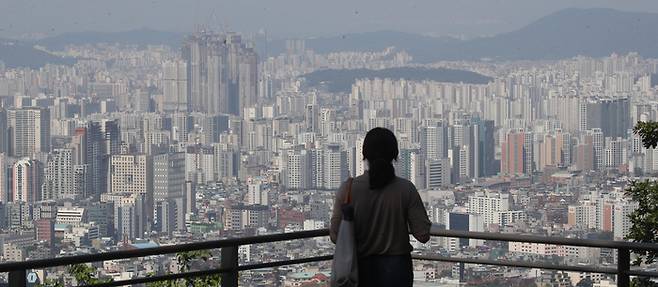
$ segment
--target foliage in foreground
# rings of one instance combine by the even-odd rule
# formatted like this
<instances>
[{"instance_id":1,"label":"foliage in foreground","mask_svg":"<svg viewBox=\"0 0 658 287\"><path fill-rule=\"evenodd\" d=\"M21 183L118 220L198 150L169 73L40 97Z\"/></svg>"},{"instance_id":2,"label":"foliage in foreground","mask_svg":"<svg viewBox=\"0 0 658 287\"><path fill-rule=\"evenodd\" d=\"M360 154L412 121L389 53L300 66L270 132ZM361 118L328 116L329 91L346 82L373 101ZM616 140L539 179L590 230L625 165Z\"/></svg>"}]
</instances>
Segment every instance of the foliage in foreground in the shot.
<instances>
[{"instance_id":1,"label":"foliage in foreground","mask_svg":"<svg viewBox=\"0 0 658 287\"><path fill-rule=\"evenodd\" d=\"M107 278L103 279L97 278L97 270L94 266L85 264L75 264L68 267L68 273L76 279L77 285L91 285L112 282L112 278ZM38 285L44 287L63 287L66 285L60 280L48 279L43 281L45 283Z\"/></svg>"},{"instance_id":2,"label":"foliage in foreground","mask_svg":"<svg viewBox=\"0 0 658 287\"><path fill-rule=\"evenodd\" d=\"M221 281L220 274L200 277L154 282L146 285L150 287L202 287L219 286ZM91 285L112 282L112 278L101 279L97 278L97 270L94 266L85 264L78 264L68 267L68 273L75 278L77 285ZM194 251L177 253L177 262L180 267L180 272L186 272L190 271L191 265L196 260L208 261L210 256L210 252L206 250ZM42 287L62 287L66 286L61 279L48 279L38 286Z\"/></svg>"},{"instance_id":3,"label":"foliage in foreground","mask_svg":"<svg viewBox=\"0 0 658 287\"><path fill-rule=\"evenodd\" d=\"M221 281L221 276L218 274L206 276L163 281L155 282L147 284L148 287L202 287L219 286ZM180 272L190 272L191 264L196 260L202 260L203 262L207 262L211 254L206 249L197 251L181 252L177 254L177 262L180 267Z\"/></svg>"},{"instance_id":4,"label":"foliage in foreground","mask_svg":"<svg viewBox=\"0 0 658 287\"><path fill-rule=\"evenodd\" d=\"M637 242L641 242L654 243L658 242L658 182L650 180L635 180L631 181L625 192L627 196L630 196L634 201L638 202L639 206L629 217L632 224L628 236L625 238ZM644 147L648 149L658 147L658 122L638 122L634 128L634 132L640 136ZM653 251L631 250L637 257L632 263L635 265L654 263L658 257L658 253ZM637 287L656 287L658 285L647 278L633 278L630 286Z\"/></svg>"}]
</instances>

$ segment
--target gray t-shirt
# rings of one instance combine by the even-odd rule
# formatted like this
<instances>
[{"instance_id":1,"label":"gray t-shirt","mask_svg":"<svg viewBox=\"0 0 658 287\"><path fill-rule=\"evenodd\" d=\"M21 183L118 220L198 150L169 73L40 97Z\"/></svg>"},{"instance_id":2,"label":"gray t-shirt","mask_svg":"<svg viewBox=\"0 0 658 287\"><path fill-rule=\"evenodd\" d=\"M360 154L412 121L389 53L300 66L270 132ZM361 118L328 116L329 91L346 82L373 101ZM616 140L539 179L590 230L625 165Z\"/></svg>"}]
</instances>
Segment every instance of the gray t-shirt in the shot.
<instances>
[{"instance_id":1,"label":"gray t-shirt","mask_svg":"<svg viewBox=\"0 0 658 287\"><path fill-rule=\"evenodd\" d=\"M367 173L354 178L352 185L352 200L354 208L354 219L355 233L359 257L364 257L372 255L402 255L409 254L412 248L409 242L409 232L418 240L423 243L428 241L431 224L419 194L414 186L410 181L397 177L390 183L381 189L373 190L369 189L369 177ZM347 183L343 183L336 194L331 220L330 235L333 242L335 242L342 217L341 207L347 194Z\"/></svg>"}]
</instances>

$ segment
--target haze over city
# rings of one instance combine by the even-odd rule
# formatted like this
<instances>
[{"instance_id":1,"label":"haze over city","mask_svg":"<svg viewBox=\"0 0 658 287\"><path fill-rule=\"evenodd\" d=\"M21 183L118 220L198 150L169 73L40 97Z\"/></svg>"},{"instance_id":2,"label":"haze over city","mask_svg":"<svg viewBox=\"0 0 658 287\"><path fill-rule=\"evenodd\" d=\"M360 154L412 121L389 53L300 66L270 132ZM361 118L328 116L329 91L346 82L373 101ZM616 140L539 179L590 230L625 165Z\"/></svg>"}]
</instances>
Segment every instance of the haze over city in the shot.
<instances>
[{"instance_id":1,"label":"haze over city","mask_svg":"<svg viewBox=\"0 0 658 287\"><path fill-rule=\"evenodd\" d=\"M430 0L397 1L393 0L325 1L286 0L270 1L251 0L247 1L175 0L133 1L126 0L106 1L89 1L77 0L49 1L27 0L23 1L1 0L3 16L0 20L0 37L18 37L25 35L55 36L62 33L86 31L113 32L145 28L176 32L191 32L200 24L212 28L253 33L265 28L275 38L298 37L331 36L347 33L389 30L440 36L456 36L471 37L492 35L517 29L553 12L568 8L612 8L625 11L646 12L658 12L658 8L652 0L623 1L607 0L585 0L577 1L565 0L543 1L505 0L436 1Z\"/></svg>"}]
</instances>

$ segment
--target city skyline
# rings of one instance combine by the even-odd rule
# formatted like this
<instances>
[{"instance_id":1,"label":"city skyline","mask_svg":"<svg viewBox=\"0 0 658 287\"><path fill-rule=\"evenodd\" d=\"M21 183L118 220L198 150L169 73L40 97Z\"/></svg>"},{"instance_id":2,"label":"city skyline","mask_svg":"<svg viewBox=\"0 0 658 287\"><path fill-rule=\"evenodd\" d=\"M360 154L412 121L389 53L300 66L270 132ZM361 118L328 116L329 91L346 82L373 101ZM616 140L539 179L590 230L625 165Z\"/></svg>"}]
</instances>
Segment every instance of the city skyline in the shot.
<instances>
[{"instance_id":1,"label":"city skyline","mask_svg":"<svg viewBox=\"0 0 658 287\"><path fill-rule=\"evenodd\" d=\"M480 40L449 42L439 47L419 39L420 46L387 46L356 50L339 44L327 51L312 45L313 39L286 39L277 52L262 49L268 42L264 34L254 35L245 30L203 30L185 34L176 45L136 45L129 43L69 43L49 48L8 44L3 47L34 50L71 61L66 63L46 62L34 66L0 62L0 263L172 245L328 228L336 193L351 176L363 181L371 173L363 152L366 133L376 127L388 128L396 137L395 181L415 190L434 228L463 232L484 232L564 238L633 241L633 215L644 202L624 192L638 180L658 181L658 148L647 145L634 129L641 122L658 123L658 57L651 42L640 41L658 18L630 19L618 11L594 9L567 13L569 22L558 16L519 32L481 40L479 48L466 49ZM427 245L411 239L413 254L494 260L520 260L595 267L620 264L617 254L603 248L435 237ZM499 284L577 286L591 281L596 286L613 286L622 280L614 275L439 262L413 261L414 282L419 285ZM247 245L236 248L238 264L244 265L330 254L335 248L326 236L295 241ZM313 263L258 271L244 270L236 280L243 286L325 286L331 271L330 262ZM90 266L96 277L116 281L185 271L172 253ZM54 279L68 287L76 281L64 268L35 269L37 280ZM202 266L220 265L219 250L210 250ZM578 20L592 11L597 12L596 30ZM632 43L605 42L613 31ZM560 40L568 44L575 38L583 41L572 45L543 45ZM658 262L637 267L642 270L656 269ZM529 51L544 57L512 56ZM606 16L617 15L620 23L608 23ZM567 26L577 31L566 36L561 29ZM504 7L518 2L491 1ZM463 57L437 57L451 52ZM539 10L558 7L548 3ZM588 51L587 46L607 46ZM0 284L9 278L0 274Z\"/></svg>"}]
</instances>

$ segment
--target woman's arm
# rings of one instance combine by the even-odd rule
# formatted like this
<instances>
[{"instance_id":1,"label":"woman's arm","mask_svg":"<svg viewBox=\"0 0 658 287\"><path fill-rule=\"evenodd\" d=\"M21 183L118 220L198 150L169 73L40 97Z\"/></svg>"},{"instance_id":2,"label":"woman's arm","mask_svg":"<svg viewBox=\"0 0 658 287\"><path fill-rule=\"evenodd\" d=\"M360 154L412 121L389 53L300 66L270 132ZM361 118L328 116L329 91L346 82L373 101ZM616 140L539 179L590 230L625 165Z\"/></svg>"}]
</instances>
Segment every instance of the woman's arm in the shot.
<instances>
[{"instance_id":1,"label":"woman's arm","mask_svg":"<svg viewBox=\"0 0 658 287\"><path fill-rule=\"evenodd\" d=\"M333 209L331 218L330 223L330 238L333 243L336 243L339 226L342 219L342 205L344 201L344 197L346 185L344 181L336 192L334 200Z\"/></svg>"},{"instance_id":2,"label":"woman's arm","mask_svg":"<svg viewBox=\"0 0 658 287\"><path fill-rule=\"evenodd\" d=\"M427 212L425 208L421 198L416 188L412 184L412 189L410 197L410 202L408 208L408 221L410 233L421 243L426 243L430 238L430 234L431 222L428 217Z\"/></svg>"}]
</instances>

